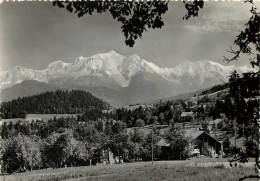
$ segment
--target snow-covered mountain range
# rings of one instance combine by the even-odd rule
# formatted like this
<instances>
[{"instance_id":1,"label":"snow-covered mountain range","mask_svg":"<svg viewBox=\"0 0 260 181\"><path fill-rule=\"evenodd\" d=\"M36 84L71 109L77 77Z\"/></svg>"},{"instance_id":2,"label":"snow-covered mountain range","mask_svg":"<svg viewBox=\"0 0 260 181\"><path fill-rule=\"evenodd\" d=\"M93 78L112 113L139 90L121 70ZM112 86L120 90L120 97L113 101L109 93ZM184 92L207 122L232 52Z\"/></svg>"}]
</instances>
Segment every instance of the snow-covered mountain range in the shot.
<instances>
[{"instance_id":1,"label":"snow-covered mountain range","mask_svg":"<svg viewBox=\"0 0 260 181\"><path fill-rule=\"evenodd\" d=\"M90 57L80 57L69 63L58 60L49 64L45 70L35 70L19 66L7 71L0 72L0 80L1 100L7 100L13 97L5 94L19 87L30 86L36 82L40 83L46 87L51 85L52 89L58 88L71 89L81 89L88 90L111 103L118 102L113 105L122 105L139 101L145 101L151 99L156 99L188 92L205 88L219 84L224 82L228 82L228 77L233 70L236 70L240 73L251 71L252 69L246 66L241 67L229 66L224 66L218 63L206 60L194 62L184 61L173 68L162 68L151 62L145 60L136 55L132 55L127 57L119 54L113 51L97 54ZM39 88L37 93L30 89L31 94L39 93ZM12 95L15 96L24 96L22 95ZM15 93L20 92L16 90ZM112 100L117 99L117 101Z\"/></svg>"}]
</instances>

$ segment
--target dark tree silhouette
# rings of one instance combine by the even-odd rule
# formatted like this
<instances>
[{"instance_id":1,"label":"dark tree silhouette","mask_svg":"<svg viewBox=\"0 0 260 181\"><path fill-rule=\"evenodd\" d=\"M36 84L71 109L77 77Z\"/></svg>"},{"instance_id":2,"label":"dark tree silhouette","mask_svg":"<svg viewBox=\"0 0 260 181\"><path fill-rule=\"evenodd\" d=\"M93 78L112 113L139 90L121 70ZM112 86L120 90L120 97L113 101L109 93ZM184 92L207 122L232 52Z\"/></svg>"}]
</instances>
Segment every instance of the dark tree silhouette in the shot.
<instances>
[{"instance_id":1,"label":"dark tree silhouette","mask_svg":"<svg viewBox=\"0 0 260 181\"><path fill-rule=\"evenodd\" d=\"M234 45L238 46L238 50L235 50L231 47L229 52L235 55L231 58L224 57L224 61L230 62L239 59L241 54L252 55L253 53L253 49L255 49L257 53L255 57L251 59L250 58L250 62L253 67L258 66L259 68L260 64L260 53L259 55L260 49L260 14L259 9L254 6L253 0L245 0L245 3L251 3L252 7L250 11L252 15L249 20L245 25L245 29L239 33L234 42ZM189 19L192 15L193 17L198 16L199 9L203 8L203 1L196 1L192 2L185 3L185 8L186 8L188 12L183 19Z\"/></svg>"},{"instance_id":2,"label":"dark tree silhouette","mask_svg":"<svg viewBox=\"0 0 260 181\"><path fill-rule=\"evenodd\" d=\"M259 126L258 122L259 118L259 72L257 73L252 72L246 73L241 77L235 72L233 72L229 79L230 84L230 88L228 97L233 105L229 111L227 115L229 117L236 120L239 125L243 125L244 129L244 134L246 134L247 141L245 143L247 150L246 152L241 152L237 160L244 162L250 157L255 156L256 166L260 169L259 160L259 152L258 148L254 149L253 145L257 146L259 141ZM252 156L252 151L254 153Z\"/></svg>"},{"instance_id":3,"label":"dark tree silhouette","mask_svg":"<svg viewBox=\"0 0 260 181\"><path fill-rule=\"evenodd\" d=\"M142 37L142 34L150 28L154 29L157 28L163 28L164 24L162 17L168 10L168 6L169 0L157 1L133 1L118 0L104 1L100 0L94 1L90 1L78 1L74 2L70 1L54 1L52 5L62 8L66 8L67 11L76 13L79 18L85 15L91 15L94 13L103 13L110 12L114 19L115 19L122 24L121 28L126 40L125 41L127 46L133 47L137 39ZM188 19L193 16L193 17L198 16L199 9L203 8L204 2L196 0L192 2L183 1L188 12L182 19Z\"/></svg>"},{"instance_id":4,"label":"dark tree silhouette","mask_svg":"<svg viewBox=\"0 0 260 181\"><path fill-rule=\"evenodd\" d=\"M97 113L98 112L104 109L109 109L109 104L97 98L90 93L80 90L65 91L61 90L58 90L53 92L47 92L27 97L20 98L10 101L1 103L0 112L2 117L6 119L13 118L25 118L27 113L30 114L53 114L74 113L82 113L88 111L90 112L95 109Z\"/></svg>"},{"instance_id":5,"label":"dark tree silhouette","mask_svg":"<svg viewBox=\"0 0 260 181\"><path fill-rule=\"evenodd\" d=\"M57 1L53 2L54 7L56 5L61 8L65 8L70 12L77 13L78 17L82 17L85 15L92 15L94 12L102 14L103 13L110 12L114 19L122 23L121 29L126 39L125 42L127 46L133 47L134 43L137 38L141 38L144 31L147 31L147 28L161 28L165 24L162 20L162 14L166 13L168 9L168 1L149 1L145 2L135 1L115 1L79 1L75 2L69 1Z\"/></svg>"},{"instance_id":6,"label":"dark tree silhouette","mask_svg":"<svg viewBox=\"0 0 260 181\"><path fill-rule=\"evenodd\" d=\"M190 2L183 1L184 5L185 3L185 8L186 8L188 12L187 13L183 18L184 19L188 20L191 16L196 17L198 17L199 10L203 8L204 4L204 1L200 0L195 0L191 2L189 1Z\"/></svg>"},{"instance_id":7,"label":"dark tree silhouette","mask_svg":"<svg viewBox=\"0 0 260 181\"><path fill-rule=\"evenodd\" d=\"M245 127L246 130L255 130L250 132L251 142L257 145L259 144L259 126L258 122L259 118L259 78L260 72L258 68L258 71L246 73L241 77L235 72L231 75L229 83L230 88L229 95L232 98L234 107L231 112L231 117L235 118L239 124L247 125ZM241 31L234 41L234 45L238 46L238 50L235 50L231 47L229 52L235 55L231 58L224 57L224 61L230 62L239 59L241 54L252 55L253 49L257 50L255 56L249 60L253 68L260 66L260 32L259 34L260 26L260 16L259 9L252 5L251 11L252 15L245 27L244 31ZM247 161L249 156L252 156L247 152L241 152L239 156L236 160L243 162ZM260 169L259 158L259 151L260 150L256 149L255 158L257 168ZM253 4L253 0L244 1ZM244 145L248 148L248 144Z\"/></svg>"},{"instance_id":8,"label":"dark tree silhouette","mask_svg":"<svg viewBox=\"0 0 260 181\"><path fill-rule=\"evenodd\" d=\"M234 45L238 46L238 50L235 50L231 47L229 52L235 55L231 58L224 57L224 61L230 62L239 59L241 54L252 55L253 53L253 49L255 49L257 53L255 57L251 59L250 58L250 62L253 67L257 66L258 68L260 65L260 53L259 55L260 49L260 14L259 9L254 6L253 0L245 0L245 3L251 3L252 7L250 11L252 15L249 20L245 25L245 29L239 33L234 42ZM192 16L198 16L198 11L199 13L200 8L203 8L203 1L196 1L192 2L185 3L185 8L186 8L188 12L183 19L187 19L186 20ZM254 74L258 74L260 72L258 72Z\"/></svg>"},{"instance_id":9,"label":"dark tree silhouette","mask_svg":"<svg viewBox=\"0 0 260 181\"><path fill-rule=\"evenodd\" d=\"M253 67L258 66L259 68L260 60L260 54L259 56L260 48L260 32L259 34L260 26L260 14L257 8L253 6L251 10L252 16L249 20L248 23L245 24L245 30L240 32L240 34L239 34L234 42L234 44L238 46L240 48L237 50L233 50L231 47L230 53L234 54L234 57L230 58L228 58L224 57L224 60L230 62L236 60L238 60L241 53L249 55L253 54L252 52L252 48L256 48L255 49L257 52L256 57L250 59L250 62Z\"/></svg>"}]
</instances>

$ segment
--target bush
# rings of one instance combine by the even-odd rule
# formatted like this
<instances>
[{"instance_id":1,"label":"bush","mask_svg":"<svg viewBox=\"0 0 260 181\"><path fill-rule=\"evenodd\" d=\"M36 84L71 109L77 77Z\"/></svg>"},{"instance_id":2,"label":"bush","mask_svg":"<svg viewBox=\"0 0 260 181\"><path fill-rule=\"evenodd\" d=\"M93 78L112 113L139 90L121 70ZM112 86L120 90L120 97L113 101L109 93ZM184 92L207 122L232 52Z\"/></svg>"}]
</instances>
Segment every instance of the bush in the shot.
<instances>
[{"instance_id":1,"label":"bush","mask_svg":"<svg viewBox=\"0 0 260 181\"><path fill-rule=\"evenodd\" d=\"M259 150L258 147L257 143L254 142L250 140L246 140L244 144L244 145L246 148L246 153L248 156L249 157L257 157L258 155Z\"/></svg>"},{"instance_id":2,"label":"bush","mask_svg":"<svg viewBox=\"0 0 260 181\"><path fill-rule=\"evenodd\" d=\"M223 121L219 122L217 125L217 127L220 131L223 127Z\"/></svg>"},{"instance_id":3,"label":"bush","mask_svg":"<svg viewBox=\"0 0 260 181\"><path fill-rule=\"evenodd\" d=\"M223 141L223 148L224 150L223 151L227 154L229 155L231 152L230 147L231 143L228 138L224 138L226 139Z\"/></svg>"},{"instance_id":4,"label":"bush","mask_svg":"<svg viewBox=\"0 0 260 181\"><path fill-rule=\"evenodd\" d=\"M240 148L239 148L235 146L231 146L230 149L230 155L233 156L239 154L240 154Z\"/></svg>"},{"instance_id":5,"label":"bush","mask_svg":"<svg viewBox=\"0 0 260 181\"><path fill-rule=\"evenodd\" d=\"M145 124L144 120L140 119L137 119L135 126L137 127L141 127L145 126Z\"/></svg>"}]
</instances>

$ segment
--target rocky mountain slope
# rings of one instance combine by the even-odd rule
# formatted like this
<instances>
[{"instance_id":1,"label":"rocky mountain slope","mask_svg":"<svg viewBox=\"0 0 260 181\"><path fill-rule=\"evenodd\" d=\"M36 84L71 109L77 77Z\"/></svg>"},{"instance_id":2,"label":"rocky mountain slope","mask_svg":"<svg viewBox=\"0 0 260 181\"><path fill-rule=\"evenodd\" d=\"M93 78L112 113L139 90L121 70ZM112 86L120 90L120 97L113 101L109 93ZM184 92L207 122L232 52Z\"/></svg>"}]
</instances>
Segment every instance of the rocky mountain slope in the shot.
<instances>
[{"instance_id":1,"label":"rocky mountain slope","mask_svg":"<svg viewBox=\"0 0 260 181\"><path fill-rule=\"evenodd\" d=\"M162 68L149 61L143 59L136 55L132 55L127 57L119 54L114 51L109 52L97 54L90 57L79 57L70 63L66 63L62 61L55 61L48 65L46 69L42 70L35 70L19 66L7 71L0 72L0 97L2 101L12 99L16 97L40 93L47 90L60 89L80 89L89 91L115 106L120 106L138 102L143 102L177 95L207 88L224 82L228 82L228 77L234 69L241 73L252 70L246 66L237 68L233 66L224 66L215 62L206 60L194 62L184 61L173 68Z\"/></svg>"}]
</instances>

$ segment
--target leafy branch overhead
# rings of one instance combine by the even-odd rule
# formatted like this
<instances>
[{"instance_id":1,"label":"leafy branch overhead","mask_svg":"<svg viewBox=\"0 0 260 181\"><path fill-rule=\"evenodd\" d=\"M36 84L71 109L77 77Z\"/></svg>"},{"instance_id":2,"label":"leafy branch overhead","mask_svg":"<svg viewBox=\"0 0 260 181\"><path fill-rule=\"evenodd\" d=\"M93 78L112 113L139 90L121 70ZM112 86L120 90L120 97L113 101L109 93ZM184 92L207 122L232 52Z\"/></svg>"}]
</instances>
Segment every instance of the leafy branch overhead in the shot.
<instances>
[{"instance_id":1,"label":"leafy branch overhead","mask_svg":"<svg viewBox=\"0 0 260 181\"><path fill-rule=\"evenodd\" d=\"M164 24L162 18L162 14L166 13L168 9L168 1L150 1L146 2L128 1L95 1L73 2L69 1L61 2L55 1L57 2L53 2L54 7L56 5L61 8L65 8L70 12L77 13L78 17L82 17L85 15L91 15L95 12L102 14L103 13L109 12L112 14L113 18L122 23L121 29L126 39L125 42L127 46L133 47L135 40L142 37L143 32L148 30L146 28L161 28Z\"/></svg>"},{"instance_id":2,"label":"leafy branch overhead","mask_svg":"<svg viewBox=\"0 0 260 181\"><path fill-rule=\"evenodd\" d=\"M73 12L77 14L79 18L85 15L91 15L96 12L101 14L103 13L110 12L114 19L115 19L122 24L121 29L124 34L125 38L125 42L127 46L133 47L137 39L142 37L142 34L150 28L154 29L157 28L163 28L164 24L162 17L168 10L168 5L169 1L125 1L123 0L119 1L110 1L78 1L74 2L70 1L56 1L52 4L61 8L66 8L69 12ZM184 2L185 6L188 11L184 18L187 19L192 16L198 16L199 8L203 8L203 1L195 1L193 2Z\"/></svg>"},{"instance_id":3,"label":"leafy branch overhead","mask_svg":"<svg viewBox=\"0 0 260 181\"><path fill-rule=\"evenodd\" d=\"M191 16L196 17L198 17L198 13L200 9L202 9L204 5L204 1L200 0L195 0L191 2L189 2L183 1L184 5L185 3L185 8L186 8L188 12L187 13L183 18L184 19L188 20Z\"/></svg>"},{"instance_id":4,"label":"leafy branch overhead","mask_svg":"<svg viewBox=\"0 0 260 181\"><path fill-rule=\"evenodd\" d=\"M127 46L133 47L137 39L142 37L142 34L149 28L162 28L164 24L162 17L168 10L168 5L169 1L126 1L122 0L118 1L110 0L112 1L79 1L75 2L65 1L56 1L52 4L61 8L66 8L70 12L77 13L78 17L82 17L85 15L91 15L95 12L100 14L108 12L112 14L113 18L122 23L121 29L124 34L125 38L125 42ZM252 16L249 20L247 24L245 24L245 30L241 31L234 42L239 48L238 50L233 50L231 47L230 53L234 54L234 57L230 58L224 57L224 60L228 62L233 61L238 59L241 53L249 55L252 54L252 47L256 46L255 47L257 52L260 52L259 36L260 22L260 17L258 9L253 6L251 10ZM185 5L187 12L183 19L187 20L191 17L195 17L198 16L199 10L203 8L205 2L200 0L191 1L182 1ZM256 57L250 60L252 66L259 66L260 62L260 57L259 53L257 53ZM248 2L253 4L253 0L247 0L244 2Z\"/></svg>"},{"instance_id":5,"label":"leafy branch overhead","mask_svg":"<svg viewBox=\"0 0 260 181\"><path fill-rule=\"evenodd\" d=\"M260 62L260 53L259 55L260 49L260 32L259 34L260 28L260 14L257 8L253 7L252 7L251 11L252 15L248 22L248 23L245 24L245 30L240 32L240 34L239 34L234 42L234 44L238 46L240 48L237 50L236 51L231 48L230 53L234 54L234 57L229 59L225 57L223 58L227 61L230 62L238 59L241 53L249 55L252 54L252 47L254 47L257 52L257 56L252 59L250 59L250 62L253 67L255 66L259 66Z\"/></svg>"}]
</instances>

